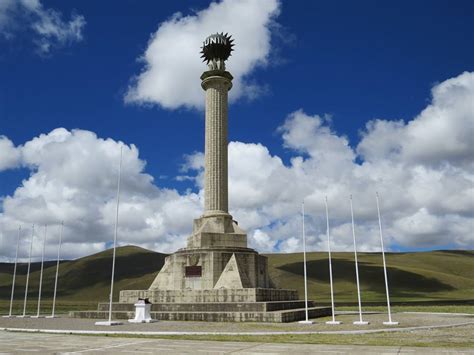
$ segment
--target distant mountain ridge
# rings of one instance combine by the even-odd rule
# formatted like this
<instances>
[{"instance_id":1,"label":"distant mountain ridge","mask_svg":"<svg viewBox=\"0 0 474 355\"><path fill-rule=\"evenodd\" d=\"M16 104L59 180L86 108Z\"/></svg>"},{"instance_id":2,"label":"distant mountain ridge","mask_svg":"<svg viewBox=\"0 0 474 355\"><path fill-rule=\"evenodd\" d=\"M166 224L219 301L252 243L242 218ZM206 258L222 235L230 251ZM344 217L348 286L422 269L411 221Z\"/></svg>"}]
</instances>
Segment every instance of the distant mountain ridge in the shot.
<instances>
[{"instance_id":1,"label":"distant mountain ridge","mask_svg":"<svg viewBox=\"0 0 474 355\"><path fill-rule=\"evenodd\" d=\"M394 302L474 300L474 251L440 251L405 253L387 253L387 259L391 296ZM62 300L97 301L107 300L110 284L112 249L70 261L61 261L58 295ZM118 297L119 291L125 289L147 289L163 265L166 254L156 252L134 246L117 247L114 297ZM300 293L300 299L304 296L302 253L291 254L268 254L270 275L275 283L282 288L296 288ZM385 296L381 255L377 253L359 253L359 269L363 302L384 302ZM350 303L357 302L353 253L347 252L341 253L335 252L333 256L333 270L336 302ZM307 254L309 298L324 303L329 302L328 266L327 253L316 252ZM11 263L0 263L0 299L7 300L10 296L13 267ZM48 260L45 264L43 280L43 299L52 297L56 262ZM37 294L39 278L40 263L32 263L31 268L29 297L34 298ZM19 263L17 271L17 281L15 295L17 300L23 296L27 265Z\"/></svg>"}]
</instances>

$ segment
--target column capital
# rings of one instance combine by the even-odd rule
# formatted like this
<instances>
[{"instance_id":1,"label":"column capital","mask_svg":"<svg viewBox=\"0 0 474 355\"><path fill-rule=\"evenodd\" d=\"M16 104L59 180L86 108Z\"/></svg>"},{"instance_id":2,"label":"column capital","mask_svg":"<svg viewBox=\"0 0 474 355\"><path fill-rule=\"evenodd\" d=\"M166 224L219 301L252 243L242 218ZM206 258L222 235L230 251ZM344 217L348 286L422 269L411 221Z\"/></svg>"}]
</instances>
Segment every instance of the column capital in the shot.
<instances>
[{"instance_id":1,"label":"column capital","mask_svg":"<svg viewBox=\"0 0 474 355\"><path fill-rule=\"evenodd\" d=\"M202 82L201 85L204 90L206 90L212 83L216 83L223 82L229 85L228 89L229 91L232 87L232 83L233 77L228 71L216 70L214 70L204 71L200 78L201 78Z\"/></svg>"}]
</instances>

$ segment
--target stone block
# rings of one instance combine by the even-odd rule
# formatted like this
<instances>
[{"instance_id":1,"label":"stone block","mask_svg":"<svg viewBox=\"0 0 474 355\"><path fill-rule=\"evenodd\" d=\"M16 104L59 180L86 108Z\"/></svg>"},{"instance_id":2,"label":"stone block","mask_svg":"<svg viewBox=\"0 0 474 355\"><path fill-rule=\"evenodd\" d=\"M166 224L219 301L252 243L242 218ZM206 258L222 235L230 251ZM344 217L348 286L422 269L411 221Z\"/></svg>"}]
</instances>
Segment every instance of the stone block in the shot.
<instances>
[{"instance_id":1,"label":"stone block","mask_svg":"<svg viewBox=\"0 0 474 355\"><path fill-rule=\"evenodd\" d=\"M246 288L242 289L218 289L196 290L189 289L187 290L126 290L120 291L119 303L135 303L138 298L148 298L152 304L161 303L209 303L232 302L255 302L278 301L291 301L298 300L298 294L296 290L275 289L253 288Z\"/></svg>"}]
</instances>

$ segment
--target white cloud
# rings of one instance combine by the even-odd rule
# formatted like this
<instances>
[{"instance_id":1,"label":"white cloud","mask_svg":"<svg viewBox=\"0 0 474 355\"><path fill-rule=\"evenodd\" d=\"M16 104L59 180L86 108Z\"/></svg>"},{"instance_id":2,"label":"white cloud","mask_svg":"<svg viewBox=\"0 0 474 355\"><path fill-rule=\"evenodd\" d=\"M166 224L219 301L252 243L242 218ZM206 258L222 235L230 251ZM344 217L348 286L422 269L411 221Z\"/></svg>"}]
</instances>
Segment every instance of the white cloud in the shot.
<instances>
[{"instance_id":1,"label":"white cloud","mask_svg":"<svg viewBox=\"0 0 474 355\"><path fill-rule=\"evenodd\" d=\"M65 221L65 257L74 257L85 251L83 244L91 245L87 250L92 252L105 248L105 243L112 239L115 217L116 191L120 146L124 146L123 153L122 187L120 211L120 227L119 242L139 244L163 251L171 251L183 245L186 236L192 224L192 218L198 216L201 211L199 196L191 193L180 196L175 190L161 189L154 184L151 176L142 172L146 163L138 157L138 149L133 145L128 145L109 139L100 139L92 132L80 130L69 131L59 127L48 134L43 134L14 149L21 155L21 164L31 169L31 175L17 188L12 196L6 196L3 201L3 211L0 215L0 227L8 238L15 238L18 225L28 228L33 224L41 226L47 224L51 226L51 236L48 240L48 250L53 256L59 222ZM7 256L13 253L14 243L5 243L2 248ZM21 250L28 249L25 243Z\"/></svg>"},{"instance_id":2,"label":"white cloud","mask_svg":"<svg viewBox=\"0 0 474 355\"><path fill-rule=\"evenodd\" d=\"M13 38L17 32L24 31L27 27L33 34L33 41L36 45L39 53L44 54L50 53L51 49L55 47L64 46L76 42L80 42L83 38L83 29L86 23L84 16L72 13L70 21L64 21L60 12L50 8L45 8L39 0L4 0L0 2L0 34L7 38Z\"/></svg>"},{"instance_id":3,"label":"white cloud","mask_svg":"<svg viewBox=\"0 0 474 355\"><path fill-rule=\"evenodd\" d=\"M370 121L367 125L367 131L358 147L358 151L366 161L373 161L390 158L399 160L408 163L432 165L448 164L453 166L468 165L472 172L473 166L474 146L473 142L474 132L474 102L473 98L474 88L473 73L465 72L458 76L447 80L432 88L432 102L413 120L405 124L401 121L390 121L380 120Z\"/></svg>"},{"instance_id":4,"label":"white cloud","mask_svg":"<svg viewBox=\"0 0 474 355\"><path fill-rule=\"evenodd\" d=\"M474 84L474 73L464 73L434 86L432 102L410 122L380 120L371 121L355 150L350 146L346 137L339 135L330 128L330 120L326 117L308 115L301 110L293 112L278 130L282 135L284 146L295 152L289 166L285 166L279 157L271 155L267 148L261 145L231 142L229 146L230 204L234 215L244 227L264 234L250 234L254 244L264 249L280 240L280 250L293 251L301 247L299 210L302 201L305 197L308 216L308 232L312 247L326 250L324 210L324 196L328 195L334 247L339 250L349 250L353 247L349 225L350 215L348 196L353 193L360 250L379 250L375 191L380 191L383 220L388 247L398 246L411 248L445 246L449 245L464 248L474 248L474 175L473 162ZM263 235L271 237L263 244L258 242ZM358 156L362 163L355 161Z\"/></svg>"},{"instance_id":5,"label":"white cloud","mask_svg":"<svg viewBox=\"0 0 474 355\"><path fill-rule=\"evenodd\" d=\"M18 166L20 162L20 151L16 150L13 143L8 138L4 136L0 136L0 172L7 169L14 168Z\"/></svg>"},{"instance_id":6,"label":"white cloud","mask_svg":"<svg viewBox=\"0 0 474 355\"><path fill-rule=\"evenodd\" d=\"M251 75L256 66L266 66L269 61L271 38L270 28L279 12L279 2L275 0L224 0L211 3L208 8L187 16L177 13L168 20L160 24L158 30L152 35L141 61L145 64L143 71L133 79L125 98L125 102L133 102L141 104L157 104L168 109L175 109L179 107L202 108L204 103L202 89L196 81L207 67L201 62L199 51L203 41L208 35L218 32L227 32L232 35L238 48L227 62L234 78L233 87L230 93L230 101L249 94L251 99L266 89L253 81Z\"/></svg>"},{"instance_id":7,"label":"white cloud","mask_svg":"<svg viewBox=\"0 0 474 355\"><path fill-rule=\"evenodd\" d=\"M261 251L269 252L277 250L288 252L301 251L301 203L304 198L307 216L308 250L323 250L327 249L324 196L328 195L332 246L334 250L352 250L352 235L350 221L349 195L353 193L358 250L375 251L380 249L374 191L380 192L384 234L388 248L428 248L443 247L474 248L474 170L467 157L473 146L462 132L470 130L474 121L473 112L466 109L474 99L474 73L465 73L433 87L433 101L417 116L409 122L378 120L368 125L356 149L350 146L347 138L334 132L327 117L306 114L302 109L290 114L278 130L282 135L283 143L293 156L288 165L261 144L234 142L229 143L229 197L232 215L248 233L249 244ZM23 165L31 169L31 174L13 194L4 198L0 226L6 239L1 248L3 255L13 256L15 243L8 241L15 237L18 224L55 224L64 219L66 227L67 257L100 250L112 239L119 146L124 145L123 181L119 236L120 243L130 243L168 253L184 246L192 226L192 220L202 213L202 176L203 154L198 152L185 157L181 171L193 176L200 192L180 194L174 190L157 186L150 175L144 173L145 162L139 158L137 147L112 140L98 138L94 133L80 130L68 131L61 128L39 136L15 148L5 136L0 141L11 154L0 156L0 161L5 168ZM436 148L436 155L430 154L431 134L438 136L439 122L454 121L459 127L444 126L443 144ZM47 248L54 257L55 238ZM419 137L419 149L414 151L415 137Z\"/></svg>"}]
</instances>

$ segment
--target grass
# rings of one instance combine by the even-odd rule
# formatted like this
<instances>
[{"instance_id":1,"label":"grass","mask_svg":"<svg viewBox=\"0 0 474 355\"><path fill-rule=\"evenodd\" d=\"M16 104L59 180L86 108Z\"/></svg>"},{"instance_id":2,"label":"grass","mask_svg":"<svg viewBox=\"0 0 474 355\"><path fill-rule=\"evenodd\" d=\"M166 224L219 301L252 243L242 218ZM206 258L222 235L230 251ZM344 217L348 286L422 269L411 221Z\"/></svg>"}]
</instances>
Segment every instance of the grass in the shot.
<instances>
[{"instance_id":1,"label":"grass","mask_svg":"<svg viewBox=\"0 0 474 355\"><path fill-rule=\"evenodd\" d=\"M97 309L97 301L85 301L63 300L58 300L55 307L55 314L66 314L70 311L79 311ZM41 300L41 315L50 315L52 311L52 299ZM27 302L26 314L32 315L37 313L37 299L32 299ZM19 300L13 302L12 313L14 315L19 315L23 313L23 300ZM4 300L0 300L0 314L8 314L10 305L10 301Z\"/></svg>"},{"instance_id":2,"label":"grass","mask_svg":"<svg viewBox=\"0 0 474 355\"><path fill-rule=\"evenodd\" d=\"M474 268L474 251L435 251L416 253L387 253L388 272L391 290L392 312L433 312L474 314L474 280L471 275ZM200 340L263 342L354 345L441 347L474 347L472 337L474 326L470 325L464 327L420 330L400 333L342 334L247 336L204 335L200 336L158 336L158 338ZM96 310L97 302L107 302L110 284L111 250L74 260L61 262L56 311L58 315L73 310ZM123 289L147 289L163 265L166 255L132 246L117 248L114 300L118 300L118 292ZM383 273L380 253L359 253L359 260L363 310L370 311L386 312ZM335 283L336 308L340 311L357 311L356 303L355 272L352 253L333 253L333 272ZM277 287L296 289L303 295L303 266L301 253L288 254L268 254L270 276ZM323 304L329 304L328 262L326 253L308 253L309 298ZM55 262L45 262L41 314L46 315L51 313L55 268ZM8 314L13 264L0 263L0 313ZM36 314L40 264L32 263L31 270L27 314ZM19 264L13 313L22 314L27 264Z\"/></svg>"},{"instance_id":3,"label":"grass","mask_svg":"<svg viewBox=\"0 0 474 355\"><path fill-rule=\"evenodd\" d=\"M395 332L363 334L304 334L300 335L242 336L234 337L236 336L215 335L211 336L159 336L155 338L190 340L225 341L255 342L264 343L293 343L316 344L339 345L359 345L384 346L436 347L453 348L459 347L466 348L470 348L474 347L474 341L471 336L474 332L474 326L470 325L460 328L457 327L453 328L433 329L399 333Z\"/></svg>"},{"instance_id":4,"label":"grass","mask_svg":"<svg viewBox=\"0 0 474 355\"><path fill-rule=\"evenodd\" d=\"M421 312L444 313L455 313L474 314L474 304L466 304L464 305L428 305L406 306L392 306L391 309L393 313L400 312ZM383 313L388 312L386 306L363 306L363 312L381 312ZM340 306L342 307L337 307L336 311L353 311L358 312L358 308L351 306Z\"/></svg>"},{"instance_id":5,"label":"grass","mask_svg":"<svg viewBox=\"0 0 474 355\"><path fill-rule=\"evenodd\" d=\"M109 250L71 261L64 261L60 263L60 268L57 298L63 301L69 301L92 302L96 304L100 301L107 301L110 287L112 250ZM118 299L119 292L123 289L143 289L149 286L164 263L165 254L158 253L133 246L117 248L114 293L114 299ZM0 263L0 300L10 300L13 264ZM42 292L42 299L52 299L54 287L54 281L56 266L54 262L45 263ZM32 263L30 278L28 299L37 300L40 274L40 263ZM23 300L25 287L27 268L27 264L18 264L15 291L15 300Z\"/></svg>"},{"instance_id":6,"label":"grass","mask_svg":"<svg viewBox=\"0 0 474 355\"><path fill-rule=\"evenodd\" d=\"M390 288L391 300L394 304L398 303L422 301L426 302L443 303L460 302L473 299L474 291L474 281L472 274L474 267L474 251L433 251L431 252L405 253L387 253L387 265ZM381 255L377 253L358 253L362 298L365 304L385 302L385 293ZM303 295L303 266L301 253L293 254L268 254L270 275L277 285L285 285L285 288L295 288ZM355 281L355 267L352 253L333 253L333 270L334 286L336 302L356 304L357 300ZM319 302L328 303L330 295L327 253L308 253L307 257L309 298Z\"/></svg>"},{"instance_id":7,"label":"grass","mask_svg":"<svg viewBox=\"0 0 474 355\"><path fill-rule=\"evenodd\" d=\"M245 342L272 343L294 343L340 345L392 346L397 347L421 347L462 348L472 348L474 344L472 337L474 330L474 324L461 326L425 329L397 332L387 332L360 334L299 334L253 335L157 335L112 335L112 336L136 338L157 338L181 340L220 341ZM294 324L291 330L274 324L260 324L244 323L239 331L245 332L258 330L263 331L295 331ZM329 330L323 323L330 318L328 317L316 320L319 326L308 328L304 326L296 328L302 331L310 329L314 331ZM346 325L355 320L353 316L346 315L338 317ZM380 322L380 317L372 315L368 317L374 324ZM401 322L411 322L408 318L398 314L396 319L405 319ZM418 324L412 324L408 326L426 325L426 321ZM459 322L466 322L466 319L459 319Z\"/></svg>"},{"instance_id":8,"label":"grass","mask_svg":"<svg viewBox=\"0 0 474 355\"><path fill-rule=\"evenodd\" d=\"M433 251L413 253L387 253L387 261L391 292L391 299L395 311L399 305L411 305L417 309L427 309L421 305L445 307L437 309L449 310L462 309L463 305L473 304L474 280L471 275L474 268L474 251ZM107 302L110 284L112 250L106 251L71 261L61 261L60 266L57 312L72 310L96 309L98 302ZM117 301L119 291L125 289L147 289L163 265L166 255L133 246L117 248L114 297ZM385 293L381 255L377 253L359 253L359 261L362 297L364 310L369 310L370 306L385 305ZM277 287L296 289L303 295L303 266L301 252L291 254L268 254L269 271L272 279ZM355 282L355 271L352 253L333 253L333 271L335 283L335 298L337 307L355 305L357 301ZM323 304L330 304L327 253L308 253L308 280L309 298ZM0 263L0 313L8 313L13 268L12 264ZM54 284L55 262L45 262L42 300L45 313L49 312ZM28 299L28 312L35 312L38 290L40 263L32 263ZM22 311L27 264L18 264L14 311Z\"/></svg>"}]
</instances>

